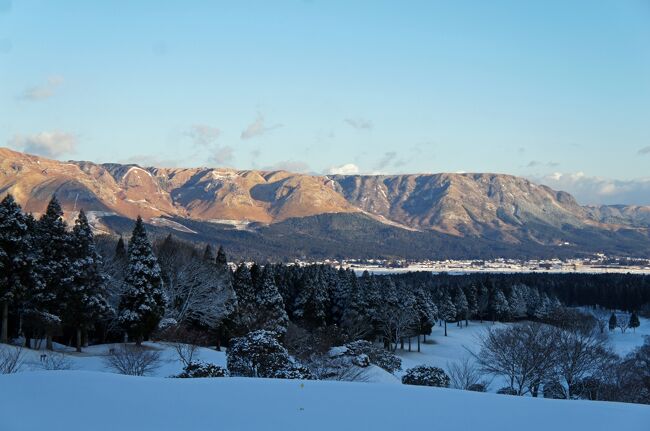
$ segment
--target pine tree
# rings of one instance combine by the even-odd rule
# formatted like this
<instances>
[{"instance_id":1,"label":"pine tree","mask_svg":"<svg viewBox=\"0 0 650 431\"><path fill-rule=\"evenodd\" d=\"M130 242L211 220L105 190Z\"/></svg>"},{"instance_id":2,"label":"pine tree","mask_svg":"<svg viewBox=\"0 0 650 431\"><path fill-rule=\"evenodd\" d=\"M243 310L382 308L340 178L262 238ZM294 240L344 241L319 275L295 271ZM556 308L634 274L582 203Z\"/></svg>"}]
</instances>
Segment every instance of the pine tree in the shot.
<instances>
[{"instance_id":1,"label":"pine tree","mask_svg":"<svg viewBox=\"0 0 650 431\"><path fill-rule=\"evenodd\" d=\"M254 299L255 315L256 319L253 327L255 330L262 329L276 333L280 338L285 335L289 321L284 305L282 297L279 293L268 264L261 273L256 287Z\"/></svg>"},{"instance_id":2,"label":"pine tree","mask_svg":"<svg viewBox=\"0 0 650 431\"><path fill-rule=\"evenodd\" d=\"M134 336L138 345L155 329L164 313L165 303L165 296L162 289L161 271L156 258L153 253L142 219L138 216L128 248L128 256L129 262L125 280L126 288L120 303L119 320L125 330Z\"/></svg>"},{"instance_id":3,"label":"pine tree","mask_svg":"<svg viewBox=\"0 0 650 431\"><path fill-rule=\"evenodd\" d=\"M481 323L483 323L483 320L488 310L489 304L489 290L482 283L478 290L477 299L477 313L479 317Z\"/></svg>"},{"instance_id":4,"label":"pine tree","mask_svg":"<svg viewBox=\"0 0 650 431\"><path fill-rule=\"evenodd\" d=\"M463 291L460 287L457 287L455 291L454 300L454 304L456 311L456 318L458 322L458 326L462 328L462 319L468 320L467 319L469 308L468 302L466 297Z\"/></svg>"},{"instance_id":5,"label":"pine tree","mask_svg":"<svg viewBox=\"0 0 650 431\"><path fill-rule=\"evenodd\" d=\"M225 252L222 246L220 246L217 253L215 261L218 268L222 271L229 270L226 253Z\"/></svg>"},{"instance_id":6,"label":"pine tree","mask_svg":"<svg viewBox=\"0 0 650 431\"><path fill-rule=\"evenodd\" d=\"M524 285L516 285L511 288L510 294L507 299L509 306L510 310L510 314L514 319L518 319L526 317L527 307L526 301L524 295Z\"/></svg>"},{"instance_id":7,"label":"pine tree","mask_svg":"<svg viewBox=\"0 0 650 431\"><path fill-rule=\"evenodd\" d=\"M447 336L447 322L452 320L456 317L457 313L455 306L447 290L445 289L439 302L438 307L440 317L444 322L444 336Z\"/></svg>"},{"instance_id":8,"label":"pine tree","mask_svg":"<svg viewBox=\"0 0 650 431\"><path fill-rule=\"evenodd\" d=\"M464 291L467 299L468 305L468 313L471 318L478 315L478 292L475 284L471 284L471 285L467 287ZM466 319L466 326L468 325L468 321Z\"/></svg>"},{"instance_id":9,"label":"pine tree","mask_svg":"<svg viewBox=\"0 0 650 431\"><path fill-rule=\"evenodd\" d=\"M76 350L81 353L82 341L82 332L90 328L94 322L111 311L106 296L105 278L101 272L102 259L96 251L93 233L83 210L81 210L76 220L71 237L71 263L70 270L72 279L63 296L64 302L63 319L64 323L76 329Z\"/></svg>"},{"instance_id":10,"label":"pine tree","mask_svg":"<svg viewBox=\"0 0 650 431\"><path fill-rule=\"evenodd\" d=\"M214 262L215 258L213 251L213 250L210 244L206 244L203 255L203 260L210 262Z\"/></svg>"},{"instance_id":11,"label":"pine tree","mask_svg":"<svg viewBox=\"0 0 650 431\"><path fill-rule=\"evenodd\" d=\"M612 313L609 319L608 325L610 331L614 331L617 325L617 318L615 313Z\"/></svg>"},{"instance_id":12,"label":"pine tree","mask_svg":"<svg viewBox=\"0 0 650 431\"><path fill-rule=\"evenodd\" d=\"M635 331L635 329L640 326L640 321L638 315L637 316L636 312L632 312L629 319L629 327L633 328L634 333Z\"/></svg>"},{"instance_id":13,"label":"pine tree","mask_svg":"<svg viewBox=\"0 0 650 431\"><path fill-rule=\"evenodd\" d=\"M253 330L253 325L255 318L255 294L250 271L245 263L241 263L234 272L233 279L233 287L235 291L237 299L236 324L239 334L244 335Z\"/></svg>"},{"instance_id":14,"label":"pine tree","mask_svg":"<svg viewBox=\"0 0 650 431\"><path fill-rule=\"evenodd\" d=\"M316 267L311 267L303 273L300 282L300 287L298 294L294 300L293 311L295 318L304 324L304 326L311 328L319 328L325 326L329 304L329 296L320 273L320 268Z\"/></svg>"},{"instance_id":15,"label":"pine tree","mask_svg":"<svg viewBox=\"0 0 650 431\"><path fill-rule=\"evenodd\" d=\"M432 299L430 294L426 292L422 286L414 291L415 301L415 307L418 318L418 332L417 336L418 346L418 353L421 349L420 342L420 335L424 336L426 342L426 335L430 334L438 315L438 310L436 305Z\"/></svg>"},{"instance_id":16,"label":"pine tree","mask_svg":"<svg viewBox=\"0 0 650 431\"><path fill-rule=\"evenodd\" d=\"M20 207L15 201L12 195L7 195L0 204L0 299L2 319L0 339L0 343L8 343L8 316L10 307L26 294L26 290L36 282L36 277L34 273L34 263L31 238L26 219L22 212Z\"/></svg>"},{"instance_id":17,"label":"pine tree","mask_svg":"<svg viewBox=\"0 0 650 431\"><path fill-rule=\"evenodd\" d=\"M507 319L509 315L509 305L507 300L503 292L500 288L494 288L490 303L490 310L492 317L493 322L498 319L503 320Z\"/></svg>"},{"instance_id":18,"label":"pine tree","mask_svg":"<svg viewBox=\"0 0 650 431\"><path fill-rule=\"evenodd\" d=\"M71 263L70 235L67 231L67 226L63 218L63 212L57 198L53 196L47 207L46 211L37 223L38 262L38 271L43 283L43 288L33 294L32 304L49 324L46 331L47 349L52 350L52 331L60 324L63 301L62 296L68 288L72 278L69 270Z\"/></svg>"},{"instance_id":19,"label":"pine tree","mask_svg":"<svg viewBox=\"0 0 650 431\"><path fill-rule=\"evenodd\" d=\"M372 332L373 328L371 323L371 319L368 313L368 305L366 298L355 275L350 281L350 286L349 295L341 319L341 326L350 340L356 340L364 338Z\"/></svg>"},{"instance_id":20,"label":"pine tree","mask_svg":"<svg viewBox=\"0 0 650 431\"><path fill-rule=\"evenodd\" d=\"M115 254L116 255L114 255L116 259L121 260L126 259L127 254L126 253L126 247L122 236L120 236L116 245Z\"/></svg>"}]
</instances>

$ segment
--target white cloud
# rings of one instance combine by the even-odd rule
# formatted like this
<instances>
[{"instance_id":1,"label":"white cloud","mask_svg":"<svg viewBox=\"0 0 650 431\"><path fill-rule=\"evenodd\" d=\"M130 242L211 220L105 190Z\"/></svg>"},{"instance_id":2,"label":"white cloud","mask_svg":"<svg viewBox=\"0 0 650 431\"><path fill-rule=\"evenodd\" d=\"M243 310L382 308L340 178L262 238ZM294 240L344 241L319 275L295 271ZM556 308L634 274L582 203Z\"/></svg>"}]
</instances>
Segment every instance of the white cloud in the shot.
<instances>
[{"instance_id":1,"label":"white cloud","mask_svg":"<svg viewBox=\"0 0 650 431\"><path fill-rule=\"evenodd\" d=\"M555 172L539 178L530 178L533 180L557 190L566 191L574 195L580 204L607 204L650 205L650 178L645 178L630 180L620 180L597 177L591 177L582 172L570 173Z\"/></svg>"},{"instance_id":2,"label":"white cloud","mask_svg":"<svg viewBox=\"0 0 650 431\"><path fill-rule=\"evenodd\" d=\"M650 154L650 146L646 146L646 147L640 149L638 152L639 155L646 155Z\"/></svg>"},{"instance_id":3,"label":"white cloud","mask_svg":"<svg viewBox=\"0 0 650 431\"><path fill-rule=\"evenodd\" d=\"M267 127L265 124L264 116L259 112L254 122L248 125L245 130L242 131L241 135L241 139L247 140L257 136L259 136L267 132L278 128L283 126L281 124L277 124Z\"/></svg>"},{"instance_id":4,"label":"white cloud","mask_svg":"<svg viewBox=\"0 0 650 431\"><path fill-rule=\"evenodd\" d=\"M53 76L49 77L46 83L42 85L31 87L23 91L19 97L20 100L29 101L38 101L45 100L55 95L57 88L62 84L64 80L61 76Z\"/></svg>"},{"instance_id":5,"label":"white cloud","mask_svg":"<svg viewBox=\"0 0 650 431\"><path fill-rule=\"evenodd\" d=\"M343 121L352 127L358 130L369 130L373 128L373 123L369 120L362 118L347 118Z\"/></svg>"},{"instance_id":6,"label":"white cloud","mask_svg":"<svg viewBox=\"0 0 650 431\"><path fill-rule=\"evenodd\" d=\"M212 152L209 158L210 161L217 164L222 164L230 162L234 157L234 149L229 146L217 146L211 149Z\"/></svg>"},{"instance_id":7,"label":"white cloud","mask_svg":"<svg viewBox=\"0 0 650 431\"><path fill-rule=\"evenodd\" d=\"M358 166L352 163L348 163L340 166L330 167L327 172L328 174L335 175L354 175L359 174L360 170Z\"/></svg>"},{"instance_id":8,"label":"white cloud","mask_svg":"<svg viewBox=\"0 0 650 431\"><path fill-rule=\"evenodd\" d=\"M8 141L8 145L12 147L17 148L28 153L41 155L48 157L56 157L74 152L77 145L77 137L72 134L59 131L45 131L40 133L31 135L16 135Z\"/></svg>"}]
</instances>

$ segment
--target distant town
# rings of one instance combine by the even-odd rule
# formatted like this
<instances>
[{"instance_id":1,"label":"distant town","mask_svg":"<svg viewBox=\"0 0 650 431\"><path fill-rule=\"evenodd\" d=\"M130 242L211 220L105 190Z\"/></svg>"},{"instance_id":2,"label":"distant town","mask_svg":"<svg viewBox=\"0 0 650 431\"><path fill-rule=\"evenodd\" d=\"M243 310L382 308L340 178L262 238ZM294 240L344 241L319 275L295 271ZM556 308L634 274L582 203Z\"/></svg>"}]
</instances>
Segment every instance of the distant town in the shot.
<instances>
[{"instance_id":1,"label":"distant town","mask_svg":"<svg viewBox=\"0 0 650 431\"><path fill-rule=\"evenodd\" d=\"M357 260L353 259L345 260L327 259L319 262L296 260L293 264L302 266L317 263L328 264L336 267L349 268L359 273L367 270L371 273L397 273L413 271L423 271L456 273L460 274L465 273L485 272L502 273L533 272L578 273L625 273L650 274L650 259L616 258L601 254L596 254L588 258L527 260L507 259L481 260L428 260L418 261L373 259L365 260Z\"/></svg>"}]
</instances>

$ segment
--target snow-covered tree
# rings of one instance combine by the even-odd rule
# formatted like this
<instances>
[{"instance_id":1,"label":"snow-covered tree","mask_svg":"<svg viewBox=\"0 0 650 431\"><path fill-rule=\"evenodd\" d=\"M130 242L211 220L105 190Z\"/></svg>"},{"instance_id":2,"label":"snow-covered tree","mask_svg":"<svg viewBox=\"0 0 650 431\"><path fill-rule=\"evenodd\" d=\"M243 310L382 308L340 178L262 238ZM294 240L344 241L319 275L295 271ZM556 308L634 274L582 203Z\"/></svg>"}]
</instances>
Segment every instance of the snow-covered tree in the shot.
<instances>
[{"instance_id":1,"label":"snow-covered tree","mask_svg":"<svg viewBox=\"0 0 650 431\"><path fill-rule=\"evenodd\" d=\"M279 293L270 269L267 265L261 273L259 277L259 281L255 287L253 307L255 308L253 326L254 329L264 329L275 333L282 338L286 332L289 320L285 310L282 297Z\"/></svg>"},{"instance_id":2,"label":"snow-covered tree","mask_svg":"<svg viewBox=\"0 0 650 431\"><path fill-rule=\"evenodd\" d=\"M39 220L37 224L38 264L38 271L43 283L43 287L34 293L31 299L31 305L34 312L47 313L47 320L51 322L59 321L64 303L61 298L72 280L72 275L70 271L71 263L70 235L63 217L63 212L57 198L53 196L47 207L46 211ZM46 336L48 349L52 350L52 331L48 330ZM55 326L49 326L50 330Z\"/></svg>"},{"instance_id":3,"label":"snow-covered tree","mask_svg":"<svg viewBox=\"0 0 650 431\"><path fill-rule=\"evenodd\" d=\"M426 335L430 334L438 316L438 309L430 294L425 291L423 287L420 287L414 291L415 299L415 308L417 315L417 321L418 353L420 350L420 335L424 336L426 341Z\"/></svg>"},{"instance_id":4,"label":"snow-covered tree","mask_svg":"<svg viewBox=\"0 0 650 431\"><path fill-rule=\"evenodd\" d=\"M264 330L258 330L250 333L245 336L232 339L227 354L227 364L228 370L232 376L274 378L288 378L307 379L311 378L309 371L294 362L289 355L288 351L277 341L278 334Z\"/></svg>"},{"instance_id":5,"label":"snow-covered tree","mask_svg":"<svg viewBox=\"0 0 650 431\"><path fill-rule=\"evenodd\" d=\"M508 302L502 290L498 288L495 288L492 293L490 304L490 312L492 316L492 321L507 319L510 311Z\"/></svg>"},{"instance_id":6,"label":"snow-covered tree","mask_svg":"<svg viewBox=\"0 0 650 431\"><path fill-rule=\"evenodd\" d=\"M440 387L449 388L450 378L441 368L430 366L421 365L408 369L402 379L402 384L425 386Z\"/></svg>"},{"instance_id":7,"label":"snow-covered tree","mask_svg":"<svg viewBox=\"0 0 650 431\"><path fill-rule=\"evenodd\" d=\"M93 233L83 210L81 210L75 223L70 241L71 248L70 257L71 264L69 270L72 278L63 295L64 302L62 315L64 323L76 329L76 348L80 353L82 345L82 332L92 327L93 323L101 317L107 315L110 311L110 307L106 298L105 285L105 278L101 271L102 261L96 250Z\"/></svg>"},{"instance_id":8,"label":"snow-covered tree","mask_svg":"<svg viewBox=\"0 0 650 431\"><path fill-rule=\"evenodd\" d=\"M34 262L31 238L27 223L19 205L15 201L12 195L7 195L0 204L0 301L2 317L0 343L8 343L8 319L9 309L25 294L27 289L37 282L34 270Z\"/></svg>"},{"instance_id":9,"label":"snow-covered tree","mask_svg":"<svg viewBox=\"0 0 650 431\"><path fill-rule=\"evenodd\" d=\"M317 270L306 270L300 280L300 287L294 301L293 308L294 317L304 326L312 328L317 328L325 326L329 304L329 296L325 284L321 278L317 268L311 267Z\"/></svg>"},{"instance_id":10,"label":"snow-covered tree","mask_svg":"<svg viewBox=\"0 0 650 431\"><path fill-rule=\"evenodd\" d=\"M453 300L456 311L456 319L458 322L458 326L462 328L462 320L467 320L469 311L469 305L466 297L462 289L459 287L455 289L454 298Z\"/></svg>"},{"instance_id":11,"label":"snow-covered tree","mask_svg":"<svg viewBox=\"0 0 650 431\"><path fill-rule=\"evenodd\" d=\"M452 320L456 317L457 313L455 306L449 294L445 288L439 301L438 306L439 316L444 322L444 336L447 336L447 322Z\"/></svg>"},{"instance_id":12,"label":"snow-covered tree","mask_svg":"<svg viewBox=\"0 0 650 431\"><path fill-rule=\"evenodd\" d=\"M520 319L526 317L527 309L525 294L525 285L516 285L511 288L511 290L507 300L509 305L510 316L514 319Z\"/></svg>"},{"instance_id":13,"label":"snow-covered tree","mask_svg":"<svg viewBox=\"0 0 650 431\"><path fill-rule=\"evenodd\" d=\"M119 320L126 331L134 336L137 344L141 343L157 326L164 313L166 299L162 289L161 271L147 236L143 221L138 216L128 248L128 256L129 262L125 277L126 288L120 303Z\"/></svg>"}]
</instances>

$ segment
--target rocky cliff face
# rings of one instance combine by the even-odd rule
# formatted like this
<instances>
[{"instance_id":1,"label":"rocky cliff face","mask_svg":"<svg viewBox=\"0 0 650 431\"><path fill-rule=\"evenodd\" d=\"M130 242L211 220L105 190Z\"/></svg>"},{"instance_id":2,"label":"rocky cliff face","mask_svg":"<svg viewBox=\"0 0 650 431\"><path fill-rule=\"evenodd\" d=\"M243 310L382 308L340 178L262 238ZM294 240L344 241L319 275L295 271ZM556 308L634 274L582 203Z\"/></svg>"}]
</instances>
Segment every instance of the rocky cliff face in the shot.
<instances>
[{"instance_id":1,"label":"rocky cliff face","mask_svg":"<svg viewBox=\"0 0 650 431\"><path fill-rule=\"evenodd\" d=\"M419 232L435 232L456 237L471 237L510 243L529 241L545 244L562 243L564 232L582 230L616 232L621 229L644 232L650 225L650 207L626 206L582 207L568 193L556 191L523 178L499 174L433 174L378 176L316 176L277 171L246 171L212 168L161 168L73 161L60 162L0 148L0 196L11 192L27 211L38 213L43 211L51 196L56 193L65 211L73 212L81 208L103 214L113 214L133 218L140 213L145 219L165 217L215 222L233 221L273 224L290 219L328 214L347 213L366 215L384 224Z\"/></svg>"}]
</instances>

